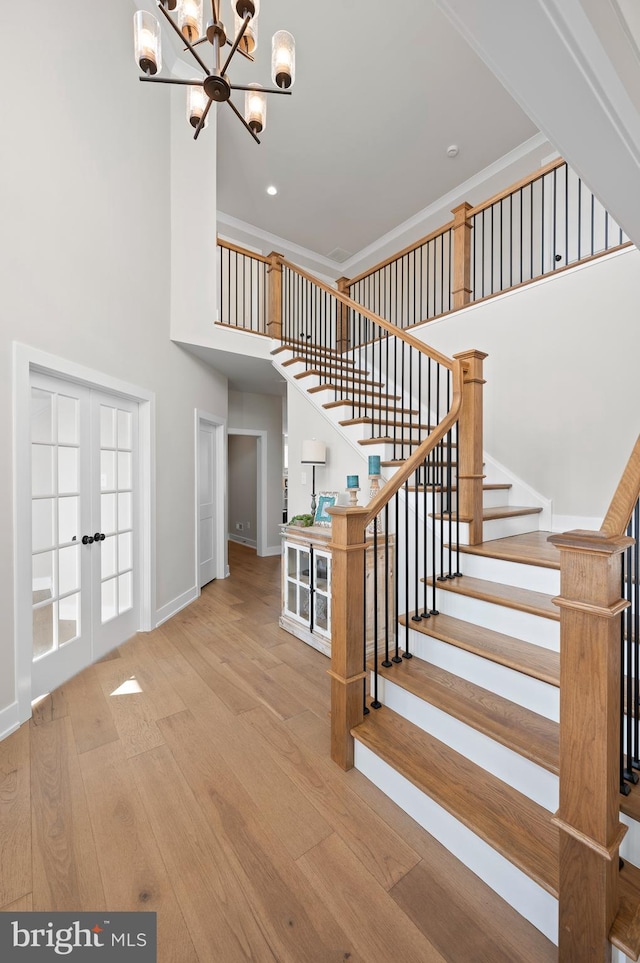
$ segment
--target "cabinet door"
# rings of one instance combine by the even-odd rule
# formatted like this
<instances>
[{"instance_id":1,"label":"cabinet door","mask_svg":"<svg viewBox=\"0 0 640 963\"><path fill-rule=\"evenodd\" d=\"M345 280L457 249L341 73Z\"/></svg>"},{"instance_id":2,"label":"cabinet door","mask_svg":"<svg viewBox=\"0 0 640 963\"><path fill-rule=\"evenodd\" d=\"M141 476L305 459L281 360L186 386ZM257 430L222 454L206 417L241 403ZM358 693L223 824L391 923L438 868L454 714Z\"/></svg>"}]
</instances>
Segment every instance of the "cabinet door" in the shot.
<instances>
[{"instance_id":1,"label":"cabinet door","mask_svg":"<svg viewBox=\"0 0 640 963\"><path fill-rule=\"evenodd\" d=\"M316 549L313 554L313 581L314 597L312 630L327 638L331 636L331 554Z\"/></svg>"},{"instance_id":2,"label":"cabinet door","mask_svg":"<svg viewBox=\"0 0 640 963\"><path fill-rule=\"evenodd\" d=\"M311 555L309 548L285 541L285 573L284 606L286 613L304 624L309 625L310 621L310 597L311 579L310 575Z\"/></svg>"}]
</instances>

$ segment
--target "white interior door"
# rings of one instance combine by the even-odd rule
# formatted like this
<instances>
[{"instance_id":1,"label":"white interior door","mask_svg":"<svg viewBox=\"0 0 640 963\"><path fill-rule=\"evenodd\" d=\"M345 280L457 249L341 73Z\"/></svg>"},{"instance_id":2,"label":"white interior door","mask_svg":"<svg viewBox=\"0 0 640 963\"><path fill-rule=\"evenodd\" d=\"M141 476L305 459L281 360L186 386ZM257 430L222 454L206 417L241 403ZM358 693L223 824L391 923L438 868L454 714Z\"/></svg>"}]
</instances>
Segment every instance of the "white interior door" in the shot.
<instances>
[{"instance_id":1,"label":"white interior door","mask_svg":"<svg viewBox=\"0 0 640 963\"><path fill-rule=\"evenodd\" d=\"M33 633L32 690L34 699L51 690L91 661L91 625L90 606L91 548L82 544L83 533L88 532L90 524L90 504L83 496L90 486L90 463L88 447L90 391L80 386L64 384L48 377L33 375L31 389L32 590L32 621Z\"/></svg>"},{"instance_id":2,"label":"white interior door","mask_svg":"<svg viewBox=\"0 0 640 963\"><path fill-rule=\"evenodd\" d=\"M215 427L200 421L198 432L198 513L199 535L198 544L199 560L199 587L202 587L216 577L217 567L216 548L217 542L215 496Z\"/></svg>"},{"instance_id":3,"label":"white interior door","mask_svg":"<svg viewBox=\"0 0 640 963\"><path fill-rule=\"evenodd\" d=\"M136 479L137 404L102 394L80 385L33 373L31 379L32 619L32 700L50 691L134 633L139 625L136 560L136 527L135 506Z\"/></svg>"}]
</instances>

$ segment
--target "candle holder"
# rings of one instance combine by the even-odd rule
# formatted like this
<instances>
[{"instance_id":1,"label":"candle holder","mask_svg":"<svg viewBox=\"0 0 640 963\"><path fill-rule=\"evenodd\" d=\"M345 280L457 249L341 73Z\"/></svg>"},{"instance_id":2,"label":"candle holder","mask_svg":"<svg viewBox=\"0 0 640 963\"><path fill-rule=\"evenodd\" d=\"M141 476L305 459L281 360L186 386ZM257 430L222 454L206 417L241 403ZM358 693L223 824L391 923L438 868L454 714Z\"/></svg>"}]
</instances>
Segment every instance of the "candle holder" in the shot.
<instances>
[{"instance_id":1,"label":"candle holder","mask_svg":"<svg viewBox=\"0 0 640 963\"><path fill-rule=\"evenodd\" d=\"M357 507L358 505L357 497L360 490L359 486L347 489L350 498L349 507Z\"/></svg>"}]
</instances>

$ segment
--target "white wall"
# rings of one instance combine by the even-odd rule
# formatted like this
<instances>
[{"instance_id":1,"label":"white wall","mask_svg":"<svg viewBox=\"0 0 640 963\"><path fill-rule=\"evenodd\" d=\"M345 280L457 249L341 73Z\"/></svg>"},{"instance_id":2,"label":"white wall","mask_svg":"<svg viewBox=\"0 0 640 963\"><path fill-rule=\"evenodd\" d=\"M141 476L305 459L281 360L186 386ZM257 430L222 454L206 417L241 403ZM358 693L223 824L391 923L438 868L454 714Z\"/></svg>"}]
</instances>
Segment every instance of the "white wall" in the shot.
<instances>
[{"instance_id":1,"label":"white wall","mask_svg":"<svg viewBox=\"0 0 640 963\"><path fill-rule=\"evenodd\" d=\"M255 546L257 539L257 450L258 442L255 436L229 434L228 439L228 533L230 537L244 541ZM238 529L238 523L243 527Z\"/></svg>"},{"instance_id":2,"label":"white wall","mask_svg":"<svg viewBox=\"0 0 640 963\"><path fill-rule=\"evenodd\" d=\"M489 353L485 365L485 450L552 501L554 514L603 518L640 429L637 368L640 339L637 304L640 252L630 248L468 308L412 332L447 355L474 347Z\"/></svg>"},{"instance_id":3,"label":"white wall","mask_svg":"<svg viewBox=\"0 0 640 963\"><path fill-rule=\"evenodd\" d=\"M316 493L323 491L338 491L340 495L338 504L349 504L349 498L346 489L346 475L357 474L360 480L361 491L358 497L359 504L364 505L368 502L367 453L365 447L362 455L349 443L317 409L305 394L288 384L288 439L289 451L288 474L289 496L289 520L296 514L310 513L312 489L312 466L301 464L302 440L314 439L325 442L327 447L327 465L316 467ZM303 473L307 482L302 481Z\"/></svg>"},{"instance_id":4,"label":"white wall","mask_svg":"<svg viewBox=\"0 0 640 963\"><path fill-rule=\"evenodd\" d=\"M283 437L282 397L278 395L270 395L233 391L229 391L228 432L232 433L234 429L267 431L267 511L266 552L278 554L280 543L280 526L282 522Z\"/></svg>"},{"instance_id":5,"label":"white wall","mask_svg":"<svg viewBox=\"0 0 640 963\"><path fill-rule=\"evenodd\" d=\"M226 379L169 341L170 266L170 155L169 100L166 88L140 84L132 52L132 0L114 0L106 7L77 0L66 0L63 13L54 5L38 3L38 25L29 39L29 57L10 39L24 35L24 10L17 4L0 5L0 33L5 39L0 66L0 81L5 92L3 108L3 151L0 184L1 233L0 432L4 470L0 476L0 529L5 535L0 546L0 606L5 618L0 640L0 712L14 701L13 572L13 537L11 343L17 340L156 392L157 509L156 514L157 607L163 607L195 585L194 439L193 414L195 406L226 417ZM190 135L184 121L171 140ZM215 177L210 158L208 176ZM215 223L207 226L215 236Z\"/></svg>"}]
</instances>

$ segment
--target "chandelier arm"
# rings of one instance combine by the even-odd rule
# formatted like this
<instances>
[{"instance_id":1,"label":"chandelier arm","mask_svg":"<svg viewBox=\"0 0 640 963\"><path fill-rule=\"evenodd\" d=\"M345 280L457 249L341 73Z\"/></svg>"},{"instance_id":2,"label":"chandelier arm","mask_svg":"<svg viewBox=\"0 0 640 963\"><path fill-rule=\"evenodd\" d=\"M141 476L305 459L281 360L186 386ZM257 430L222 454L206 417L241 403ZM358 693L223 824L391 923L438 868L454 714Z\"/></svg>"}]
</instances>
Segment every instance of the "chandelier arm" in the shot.
<instances>
[{"instance_id":1,"label":"chandelier arm","mask_svg":"<svg viewBox=\"0 0 640 963\"><path fill-rule=\"evenodd\" d=\"M204 81L198 80L191 80L172 78L165 78L154 76L145 75L139 77L139 81L146 82L159 83L180 85L197 86L203 86Z\"/></svg>"},{"instance_id":2,"label":"chandelier arm","mask_svg":"<svg viewBox=\"0 0 640 963\"><path fill-rule=\"evenodd\" d=\"M191 47L195 47L209 41L205 35L191 44ZM189 48L186 46L183 47L183 52L186 52ZM183 41L186 40L181 34Z\"/></svg>"},{"instance_id":3,"label":"chandelier arm","mask_svg":"<svg viewBox=\"0 0 640 963\"><path fill-rule=\"evenodd\" d=\"M245 85L236 85L230 84L230 89L235 90L252 91L259 90L260 93L272 93L284 95L292 95L292 90L285 90L278 88L273 88L253 87Z\"/></svg>"},{"instance_id":4,"label":"chandelier arm","mask_svg":"<svg viewBox=\"0 0 640 963\"><path fill-rule=\"evenodd\" d=\"M259 144L261 143L259 139L255 133L248 124L245 119L235 106L233 102L229 99L227 102L236 115L244 126L249 132L256 142Z\"/></svg>"},{"instance_id":5,"label":"chandelier arm","mask_svg":"<svg viewBox=\"0 0 640 963\"><path fill-rule=\"evenodd\" d=\"M234 41L230 52L220 72L220 76L224 76L231 60L246 30L251 19L250 15L248 13L244 19L241 27Z\"/></svg>"},{"instance_id":6,"label":"chandelier arm","mask_svg":"<svg viewBox=\"0 0 640 963\"><path fill-rule=\"evenodd\" d=\"M200 132L204 126L208 113L213 102L212 99L209 99L201 117L195 130L194 137L194 141L199 136Z\"/></svg>"},{"instance_id":7,"label":"chandelier arm","mask_svg":"<svg viewBox=\"0 0 640 963\"><path fill-rule=\"evenodd\" d=\"M177 33L182 43L186 43L187 48L207 75L210 76L210 71L193 47L189 41L182 33L162 4L161 0L156 0L158 7L175 32Z\"/></svg>"},{"instance_id":8,"label":"chandelier arm","mask_svg":"<svg viewBox=\"0 0 640 963\"><path fill-rule=\"evenodd\" d=\"M217 0L211 0L212 12L213 19L215 23L219 23L219 8L218 10L219 5Z\"/></svg>"}]
</instances>

